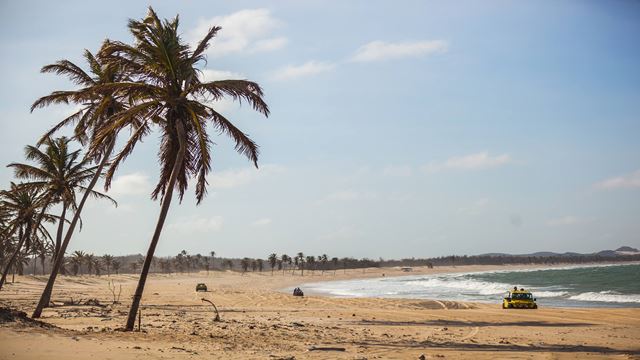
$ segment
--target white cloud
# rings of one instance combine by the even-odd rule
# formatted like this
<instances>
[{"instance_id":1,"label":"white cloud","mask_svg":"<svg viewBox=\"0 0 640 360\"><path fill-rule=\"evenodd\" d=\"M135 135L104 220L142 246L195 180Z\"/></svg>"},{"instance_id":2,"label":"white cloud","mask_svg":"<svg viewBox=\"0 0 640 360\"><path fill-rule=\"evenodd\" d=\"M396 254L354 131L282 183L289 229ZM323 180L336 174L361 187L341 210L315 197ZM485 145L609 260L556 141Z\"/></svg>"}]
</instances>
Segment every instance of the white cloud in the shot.
<instances>
[{"instance_id":1,"label":"white cloud","mask_svg":"<svg viewBox=\"0 0 640 360\"><path fill-rule=\"evenodd\" d=\"M350 61L361 62L367 62L420 56L438 53L445 53L448 49L448 42L441 40L430 40L428 41L422 41L402 42L392 43L380 41L373 41L361 46L351 58Z\"/></svg>"},{"instance_id":2,"label":"white cloud","mask_svg":"<svg viewBox=\"0 0 640 360\"><path fill-rule=\"evenodd\" d=\"M553 219L548 220L547 223L548 226L566 226L582 224L583 224L589 221L586 220L575 216L570 215L566 216Z\"/></svg>"},{"instance_id":3,"label":"white cloud","mask_svg":"<svg viewBox=\"0 0 640 360\"><path fill-rule=\"evenodd\" d=\"M181 218L174 222L170 223L167 227L167 229L175 231L184 232L202 232L217 231L221 229L223 225L223 218L220 216L203 217L195 216L185 217Z\"/></svg>"},{"instance_id":4,"label":"white cloud","mask_svg":"<svg viewBox=\"0 0 640 360\"><path fill-rule=\"evenodd\" d=\"M265 226L271 224L272 220L269 218L261 218L251 223L252 226Z\"/></svg>"},{"instance_id":5,"label":"white cloud","mask_svg":"<svg viewBox=\"0 0 640 360\"><path fill-rule=\"evenodd\" d=\"M283 171L284 167L277 165L264 165L258 169L250 167L239 169L232 169L219 172L214 172L209 179L210 188L232 188L244 185L253 182L262 177Z\"/></svg>"},{"instance_id":6,"label":"white cloud","mask_svg":"<svg viewBox=\"0 0 640 360\"><path fill-rule=\"evenodd\" d=\"M309 76L331 71L335 68L335 64L323 62L309 61L299 66L289 65L284 67L280 69L275 71L271 77L275 80L283 81L302 77Z\"/></svg>"},{"instance_id":7,"label":"white cloud","mask_svg":"<svg viewBox=\"0 0 640 360\"><path fill-rule=\"evenodd\" d=\"M282 23L271 15L269 9L246 9L224 16L220 16L201 21L195 29L188 33L187 38L194 44L201 40L207 32L211 26L220 26L222 29L218 32L217 36L212 39L207 54L214 57L243 52L251 53L277 50L285 46L288 40L283 37L272 37L273 31L281 27Z\"/></svg>"},{"instance_id":8,"label":"white cloud","mask_svg":"<svg viewBox=\"0 0 640 360\"><path fill-rule=\"evenodd\" d=\"M137 195L150 193L151 189L149 178L146 174L139 172L118 176L112 181L108 194L113 196L132 195Z\"/></svg>"},{"instance_id":9,"label":"white cloud","mask_svg":"<svg viewBox=\"0 0 640 360\"><path fill-rule=\"evenodd\" d=\"M594 185L597 189L609 189L632 188L640 188L640 169L630 174L606 179Z\"/></svg>"},{"instance_id":10,"label":"white cloud","mask_svg":"<svg viewBox=\"0 0 640 360\"><path fill-rule=\"evenodd\" d=\"M225 80L234 79L234 80L247 78L242 74L234 72L222 70L208 69L202 69L202 77L201 81L206 82L221 80Z\"/></svg>"},{"instance_id":11,"label":"white cloud","mask_svg":"<svg viewBox=\"0 0 640 360\"><path fill-rule=\"evenodd\" d=\"M489 153L485 151L485 152L476 153L463 156L452 157L441 163L435 162L427 165L423 167L423 170L428 173L437 172L443 170L479 170L502 166L512 162L512 158L507 154L505 154L494 156L489 155Z\"/></svg>"}]
</instances>

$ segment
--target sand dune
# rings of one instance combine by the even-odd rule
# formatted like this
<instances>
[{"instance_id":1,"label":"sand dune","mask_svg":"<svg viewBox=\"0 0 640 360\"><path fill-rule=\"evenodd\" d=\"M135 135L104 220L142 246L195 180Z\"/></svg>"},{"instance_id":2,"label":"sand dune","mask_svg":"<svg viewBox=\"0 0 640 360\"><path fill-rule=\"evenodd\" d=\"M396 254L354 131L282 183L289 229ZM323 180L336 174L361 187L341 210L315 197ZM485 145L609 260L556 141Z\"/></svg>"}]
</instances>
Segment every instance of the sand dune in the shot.
<instances>
[{"instance_id":1,"label":"sand dune","mask_svg":"<svg viewBox=\"0 0 640 360\"><path fill-rule=\"evenodd\" d=\"M565 309L543 308L533 311L505 311L496 305L424 300L332 298L308 294L304 298L294 297L280 290L306 282L366 277L405 275L397 269L350 270L352 271L299 276L287 274L218 272L190 274L152 275L147 283L142 309L142 332L125 333L117 330L124 324L137 275L61 277L54 291L55 306L44 311L42 321L56 328L42 327L35 323L9 321L0 323L0 359L183 359L212 358L237 359L417 359L423 354L428 358L481 359L508 358L614 358L623 359L640 358L640 309ZM0 304L31 313L46 282L44 277L20 277L0 293ZM414 274L425 273L484 270L490 267L473 267L418 269ZM121 304L113 304L108 281L122 285ZM213 322L214 309L201 298L211 299L218 307L223 321ZM195 285L200 282L208 284L209 292L195 293Z\"/></svg>"}]
</instances>

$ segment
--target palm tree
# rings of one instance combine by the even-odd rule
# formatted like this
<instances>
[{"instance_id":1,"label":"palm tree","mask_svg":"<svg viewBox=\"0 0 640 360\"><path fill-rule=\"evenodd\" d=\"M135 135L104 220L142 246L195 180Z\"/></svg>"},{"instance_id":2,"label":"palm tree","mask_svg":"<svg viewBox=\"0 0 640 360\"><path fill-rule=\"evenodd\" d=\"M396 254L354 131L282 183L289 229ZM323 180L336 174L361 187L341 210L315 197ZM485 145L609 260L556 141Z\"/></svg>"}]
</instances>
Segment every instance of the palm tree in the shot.
<instances>
[{"instance_id":1,"label":"palm tree","mask_svg":"<svg viewBox=\"0 0 640 360\"><path fill-rule=\"evenodd\" d=\"M85 256L86 254L82 251L75 251L71 256L69 259L69 262L72 268L73 276L77 276L80 271L81 274L81 269L82 265L84 262Z\"/></svg>"},{"instance_id":2,"label":"palm tree","mask_svg":"<svg viewBox=\"0 0 640 360\"><path fill-rule=\"evenodd\" d=\"M40 70L44 73L53 73L69 77L81 89L69 91L56 91L35 101L30 111L53 104L66 104L73 103L81 105L81 109L63 120L46 133L41 139L41 142L65 126L75 124L74 137L84 144L89 143L93 144L91 158L98 163L95 174L88 185L70 223L58 252L62 256L57 256L47 283L32 317L39 318L44 307L48 306L55 281L63 263L63 256L70 241L84 206L93 189L102 175L104 168L112 154L116 141L117 133L113 132L107 136L103 136L100 144L94 141L97 130L114 115L126 108L123 98L116 96L112 90L103 88L108 84L128 80L117 64L108 64L95 57L91 52L85 49L84 56L89 66L90 74L86 73L82 68L68 60L61 60L53 64L47 65Z\"/></svg>"},{"instance_id":3,"label":"palm tree","mask_svg":"<svg viewBox=\"0 0 640 360\"><path fill-rule=\"evenodd\" d=\"M312 276L315 269L314 267L315 265L315 256L306 256L306 261L309 265L309 269L310 268L312 272Z\"/></svg>"},{"instance_id":4,"label":"palm tree","mask_svg":"<svg viewBox=\"0 0 640 360\"><path fill-rule=\"evenodd\" d=\"M97 166L89 167L90 159L80 159L80 150L70 151L69 146L71 139L64 137L55 139L47 138L44 142L46 146L43 152L37 147L29 145L25 147L25 158L36 162L37 166L20 163L12 163L7 166L14 169L16 178L29 181L22 186L33 187L40 191L44 195L43 202L47 205L53 203L61 203L62 209L58 226L54 251L54 261L60 250L62 242L63 229L67 210L72 209L77 212L76 190L88 191L93 197L109 199L115 203L111 198L98 192L86 189L83 185L96 175Z\"/></svg>"},{"instance_id":5,"label":"palm tree","mask_svg":"<svg viewBox=\"0 0 640 360\"><path fill-rule=\"evenodd\" d=\"M93 262L92 266L97 276L100 276L103 269L103 264L100 257L94 257L91 261Z\"/></svg>"},{"instance_id":6,"label":"palm tree","mask_svg":"<svg viewBox=\"0 0 640 360\"><path fill-rule=\"evenodd\" d=\"M301 252L300 251L297 255L296 260L296 266L300 266L299 267L301 271L301 276L304 276L304 260L305 262L304 254Z\"/></svg>"},{"instance_id":7,"label":"palm tree","mask_svg":"<svg viewBox=\"0 0 640 360\"><path fill-rule=\"evenodd\" d=\"M291 259L288 255L284 254L281 255L281 260L283 264L291 264ZM283 277L285 274L285 267L287 266L283 266Z\"/></svg>"},{"instance_id":8,"label":"palm tree","mask_svg":"<svg viewBox=\"0 0 640 360\"><path fill-rule=\"evenodd\" d=\"M278 259L277 254L273 253L269 255L268 260L270 265L272 269L272 275Z\"/></svg>"},{"instance_id":9,"label":"palm tree","mask_svg":"<svg viewBox=\"0 0 640 360\"><path fill-rule=\"evenodd\" d=\"M216 254L215 250L210 252L211 266L212 270L215 270L214 262L214 258Z\"/></svg>"},{"instance_id":10,"label":"palm tree","mask_svg":"<svg viewBox=\"0 0 640 360\"><path fill-rule=\"evenodd\" d=\"M121 265L120 261L114 259L112 263L112 266L116 274L119 274L119 270Z\"/></svg>"},{"instance_id":11,"label":"palm tree","mask_svg":"<svg viewBox=\"0 0 640 360\"><path fill-rule=\"evenodd\" d=\"M336 269L339 261L338 257L333 257L331 260L333 264L334 272L334 277L336 274Z\"/></svg>"},{"instance_id":12,"label":"palm tree","mask_svg":"<svg viewBox=\"0 0 640 360\"><path fill-rule=\"evenodd\" d=\"M91 275L92 273L96 258L94 254L90 253L92 254L86 254L84 258L84 261L87 266L88 275Z\"/></svg>"},{"instance_id":13,"label":"palm tree","mask_svg":"<svg viewBox=\"0 0 640 360\"><path fill-rule=\"evenodd\" d=\"M150 7L148 14L142 21L130 20L128 26L135 39L135 47L116 41L106 41L101 53L106 58L125 69L135 81L124 82L102 86L106 90L113 90L120 94L126 94L133 103L131 107L117 115L99 131L92 144L98 147L104 140L112 137L125 127L133 125L138 126L122 150L114 159L106 175L105 184L107 188L118 166L133 151L136 144L156 126L161 134L161 143L159 157L161 173L158 183L152 194L153 199L161 198L161 210L133 300L125 330L132 330L148 274L150 261L155 251L171 202L174 188L178 189L178 197L182 199L191 177L197 177L195 189L197 204L202 201L206 193L206 177L210 169L210 141L206 127L208 120L219 130L230 136L235 142L236 150L245 155L257 166L258 148L254 142L227 119L204 102L208 100L216 100L228 95L235 100L246 101L266 116L270 112L262 98L263 92L257 83L243 80L230 80L207 82L200 82L200 71L195 67L205 59L204 52L220 28L213 26L193 50L179 38L178 31L178 17L162 22Z\"/></svg>"},{"instance_id":14,"label":"palm tree","mask_svg":"<svg viewBox=\"0 0 640 360\"><path fill-rule=\"evenodd\" d=\"M53 221L54 218L46 213L47 206L44 206L42 196L37 189L22 186L11 183L10 190L4 190L0 191L0 207L9 214L5 226L4 233L0 234L3 238L3 242L8 242L19 229L19 236L15 247L11 256L6 263L4 270L0 279L0 291L5 282L8 272L17 258L24 245L26 253L30 247L34 232L40 232L43 236L48 237L48 233L43 226L42 221Z\"/></svg>"},{"instance_id":15,"label":"palm tree","mask_svg":"<svg viewBox=\"0 0 640 360\"><path fill-rule=\"evenodd\" d=\"M323 275L326 268L326 265L328 261L328 256L325 254L324 254L320 256L319 259L322 265L322 275Z\"/></svg>"},{"instance_id":16,"label":"palm tree","mask_svg":"<svg viewBox=\"0 0 640 360\"><path fill-rule=\"evenodd\" d=\"M230 269L228 270L232 270L233 266L233 261L229 259L225 259L223 262L223 269L226 266Z\"/></svg>"},{"instance_id":17,"label":"palm tree","mask_svg":"<svg viewBox=\"0 0 640 360\"><path fill-rule=\"evenodd\" d=\"M241 266L243 270L243 272L242 274L246 273L250 264L250 259L246 257L241 260Z\"/></svg>"},{"instance_id":18,"label":"palm tree","mask_svg":"<svg viewBox=\"0 0 640 360\"><path fill-rule=\"evenodd\" d=\"M110 270L114 260L114 258L112 255L106 254L102 256L102 260L106 268L108 276L110 276Z\"/></svg>"}]
</instances>

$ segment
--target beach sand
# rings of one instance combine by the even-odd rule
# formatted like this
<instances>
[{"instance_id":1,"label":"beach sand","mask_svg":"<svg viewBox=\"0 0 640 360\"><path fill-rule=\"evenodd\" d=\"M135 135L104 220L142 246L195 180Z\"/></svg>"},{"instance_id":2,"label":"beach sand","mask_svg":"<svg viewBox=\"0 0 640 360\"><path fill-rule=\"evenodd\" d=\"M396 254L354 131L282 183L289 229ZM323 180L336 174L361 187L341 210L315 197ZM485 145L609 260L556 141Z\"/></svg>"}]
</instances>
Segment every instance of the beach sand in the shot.
<instances>
[{"instance_id":1,"label":"beach sand","mask_svg":"<svg viewBox=\"0 0 640 360\"><path fill-rule=\"evenodd\" d=\"M395 268L341 271L299 275L266 272L244 274L218 271L183 274L152 274L148 279L142 304L142 332L115 331L124 325L130 300L137 282L137 275L59 277L52 299L60 306L45 309L41 320L56 327L46 327L26 322L0 322L0 359L322 359L418 359L423 353L427 359L445 358L454 359L552 359L595 358L640 359L640 308L594 309L541 308L537 310L502 310L499 304L486 304L404 299L334 298L312 294L300 298L281 291L286 288L309 282L371 277L408 275ZM23 276L0 292L0 305L24 311L30 315L46 282L46 277ZM455 267L417 268L410 274L490 270L497 266L459 266ZM122 287L121 304L114 304L107 284L111 280ZM209 298L219 307L222 322L213 322L213 307L200 299ZM72 300L76 302L97 299L101 305L61 305ZM201 282L206 283L210 291L195 293L195 286ZM309 350L315 348L339 348L335 350Z\"/></svg>"}]
</instances>

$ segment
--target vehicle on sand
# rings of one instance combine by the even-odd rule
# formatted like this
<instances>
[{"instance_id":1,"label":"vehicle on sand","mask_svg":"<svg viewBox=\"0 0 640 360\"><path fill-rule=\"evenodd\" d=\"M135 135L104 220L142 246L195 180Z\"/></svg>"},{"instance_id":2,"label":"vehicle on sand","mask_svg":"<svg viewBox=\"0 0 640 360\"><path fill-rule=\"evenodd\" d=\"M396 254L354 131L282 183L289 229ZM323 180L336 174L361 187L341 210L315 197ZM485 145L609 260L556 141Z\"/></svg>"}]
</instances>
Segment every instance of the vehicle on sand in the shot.
<instances>
[{"instance_id":1,"label":"vehicle on sand","mask_svg":"<svg viewBox=\"0 0 640 360\"><path fill-rule=\"evenodd\" d=\"M202 283L198 283L196 287L196 292L203 291L205 292L208 291L206 284Z\"/></svg>"},{"instance_id":2,"label":"vehicle on sand","mask_svg":"<svg viewBox=\"0 0 640 360\"><path fill-rule=\"evenodd\" d=\"M521 288L521 289L514 288L514 290L509 291L507 295L503 300L502 307L504 309L516 308L527 309L537 309L536 297L535 299L531 292Z\"/></svg>"}]
</instances>

